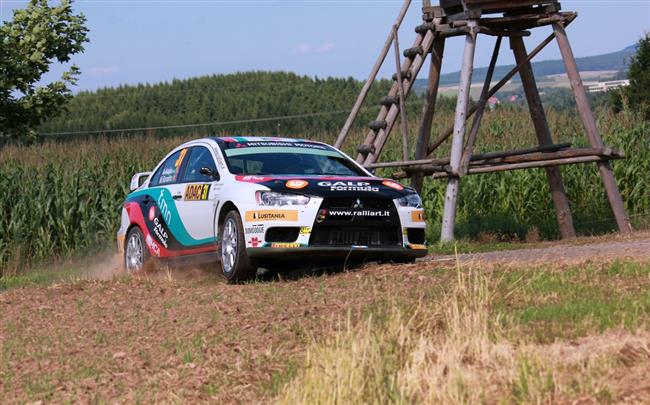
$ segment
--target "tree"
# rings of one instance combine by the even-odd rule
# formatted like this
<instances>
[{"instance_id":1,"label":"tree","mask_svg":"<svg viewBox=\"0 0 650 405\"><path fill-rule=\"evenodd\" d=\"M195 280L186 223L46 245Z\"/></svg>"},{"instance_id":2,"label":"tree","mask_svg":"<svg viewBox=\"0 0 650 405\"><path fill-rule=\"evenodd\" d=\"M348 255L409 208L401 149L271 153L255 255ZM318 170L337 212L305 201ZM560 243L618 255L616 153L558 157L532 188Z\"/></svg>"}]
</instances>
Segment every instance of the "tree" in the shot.
<instances>
[{"instance_id":1,"label":"tree","mask_svg":"<svg viewBox=\"0 0 650 405\"><path fill-rule=\"evenodd\" d=\"M87 37L86 18L81 14L74 14L69 0L62 0L58 6L50 7L47 0L31 0L25 9L14 10L12 21L3 22L0 28L0 136L10 136L15 138L32 139L37 136L36 130L43 121L58 114L72 96L69 86L75 84L80 70L74 65L64 72L59 80L45 85L41 84L42 76L48 72L52 63L68 63L73 55L84 51L83 44L88 41Z\"/></svg>"},{"instance_id":2,"label":"tree","mask_svg":"<svg viewBox=\"0 0 650 405\"><path fill-rule=\"evenodd\" d=\"M630 65L629 74L630 86L625 89L624 93L631 107L636 110L644 111L647 118L650 118L650 33L640 40L637 53L632 60Z\"/></svg>"},{"instance_id":3,"label":"tree","mask_svg":"<svg viewBox=\"0 0 650 405\"><path fill-rule=\"evenodd\" d=\"M619 91L614 92L612 101L615 109L620 110L625 102L632 110L641 112L648 119L650 119L650 33L648 33L638 42L638 49L636 54L632 59L629 67L628 78L630 81L630 85Z\"/></svg>"}]
</instances>

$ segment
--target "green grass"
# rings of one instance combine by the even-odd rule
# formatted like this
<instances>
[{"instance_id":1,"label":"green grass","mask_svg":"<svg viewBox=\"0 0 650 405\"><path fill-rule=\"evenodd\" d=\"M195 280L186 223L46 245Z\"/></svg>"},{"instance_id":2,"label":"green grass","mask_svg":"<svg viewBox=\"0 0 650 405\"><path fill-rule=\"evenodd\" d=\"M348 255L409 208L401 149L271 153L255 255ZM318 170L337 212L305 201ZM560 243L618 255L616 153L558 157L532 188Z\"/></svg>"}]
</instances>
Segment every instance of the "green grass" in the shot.
<instances>
[{"instance_id":1,"label":"green grass","mask_svg":"<svg viewBox=\"0 0 650 405\"><path fill-rule=\"evenodd\" d=\"M36 270L23 273L19 275L12 276L8 276L0 278L0 291L10 289L28 287L45 286L61 282L67 283L74 282L80 279L78 269L69 268L55 271L51 270Z\"/></svg>"},{"instance_id":2,"label":"green grass","mask_svg":"<svg viewBox=\"0 0 650 405\"><path fill-rule=\"evenodd\" d=\"M544 269L515 271L507 274L502 280L498 290L507 290L507 286L516 284L520 286L514 295L495 300L495 309L510 326L519 328L532 336L539 342L550 342L556 339L574 338L611 329L621 328L632 330L647 326L650 319L650 263L615 262L607 265L591 265L561 269Z\"/></svg>"}]
</instances>

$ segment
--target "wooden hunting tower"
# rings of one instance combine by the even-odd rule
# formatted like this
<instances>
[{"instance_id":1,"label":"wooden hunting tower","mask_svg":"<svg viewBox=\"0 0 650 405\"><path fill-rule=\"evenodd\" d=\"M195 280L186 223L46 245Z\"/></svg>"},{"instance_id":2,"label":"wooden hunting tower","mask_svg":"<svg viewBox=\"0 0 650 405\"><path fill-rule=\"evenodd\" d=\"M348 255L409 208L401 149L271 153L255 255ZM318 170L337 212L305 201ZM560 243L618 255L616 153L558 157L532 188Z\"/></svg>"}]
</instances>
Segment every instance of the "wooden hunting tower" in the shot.
<instances>
[{"instance_id":1,"label":"wooden hunting tower","mask_svg":"<svg viewBox=\"0 0 650 405\"><path fill-rule=\"evenodd\" d=\"M623 154L604 145L588 100L565 29L578 15L573 12L562 12L558 1L505 0L440 0L440 6L431 6L430 0L423 0L423 24L416 28L417 35L413 46L403 51L403 61L399 51L398 30L411 3L406 0L377 61L351 112L336 142L335 147L342 146L392 45L395 53L396 73L393 77L394 83L387 96L378 101L381 106L376 120L371 122L364 142L358 149L357 161L368 168L393 168L399 170L392 176L397 179L411 178L413 186L420 192L424 176L448 179L441 235L442 241L453 241L459 181L467 175L533 168L545 168L551 189L561 238L573 238L575 234L570 206L565 191L559 166L563 165L592 162L597 164L620 232L625 235L632 231L609 161L624 158ZM554 39L558 43L590 148L572 148L570 144L554 144L531 65L531 60ZM523 150L473 154L481 122L488 100L516 75L520 75L539 146ZM446 38L464 36L465 42L454 124L434 139L432 129ZM415 160L410 160L405 103L420 70L429 56L431 60L426 97L415 147ZM478 34L497 37L480 98L474 107L469 108L470 92ZM403 160L398 162L378 162L382 150L401 112ZM493 86L492 80L503 38L507 38L517 65ZM550 25L554 32L529 53L523 39L531 34L530 30ZM451 142L450 157L443 159L432 159L427 157L450 138ZM473 115L468 131L465 124Z\"/></svg>"}]
</instances>

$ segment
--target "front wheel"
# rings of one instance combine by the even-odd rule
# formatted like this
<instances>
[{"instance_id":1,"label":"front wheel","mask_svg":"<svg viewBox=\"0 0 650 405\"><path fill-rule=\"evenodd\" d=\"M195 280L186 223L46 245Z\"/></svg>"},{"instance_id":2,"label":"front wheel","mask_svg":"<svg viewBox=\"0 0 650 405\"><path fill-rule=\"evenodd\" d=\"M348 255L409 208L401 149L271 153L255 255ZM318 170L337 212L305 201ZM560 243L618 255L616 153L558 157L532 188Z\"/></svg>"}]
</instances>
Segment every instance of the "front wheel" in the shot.
<instances>
[{"instance_id":1,"label":"front wheel","mask_svg":"<svg viewBox=\"0 0 650 405\"><path fill-rule=\"evenodd\" d=\"M146 247L144 236L141 230L136 225L127 234L124 252L124 264L125 270L129 273L133 273L142 270L149 260L150 259L150 255Z\"/></svg>"},{"instance_id":2,"label":"front wheel","mask_svg":"<svg viewBox=\"0 0 650 405\"><path fill-rule=\"evenodd\" d=\"M229 211L224 220L219 233L221 246L220 253L220 259L223 275L229 281L233 282L249 280L256 276L257 267L249 258L247 254L242 221L238 212L234 211Z\"/></svg>"}]
</instances>

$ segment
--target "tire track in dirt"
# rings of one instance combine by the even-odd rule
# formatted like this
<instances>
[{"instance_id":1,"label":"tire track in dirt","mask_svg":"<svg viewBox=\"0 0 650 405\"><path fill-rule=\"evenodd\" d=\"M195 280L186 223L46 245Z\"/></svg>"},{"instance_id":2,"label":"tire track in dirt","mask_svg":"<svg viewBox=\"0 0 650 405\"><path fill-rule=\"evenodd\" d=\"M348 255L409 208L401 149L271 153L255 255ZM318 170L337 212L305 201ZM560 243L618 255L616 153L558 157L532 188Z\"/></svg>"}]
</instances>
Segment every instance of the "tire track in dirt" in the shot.
<instances>
[{"instance_id":1,"label":"tire track in dirt","mask_svg":"<svg viewBox=\"0 0 650 405\"><path fill-rule=\"evenodd\" d=\"M456 257L431 256L410 265L370 264L353 271L321 277L314 273L293 279L240 285L226 285L209 269L164 270L131 277L120 277L120 256L113 255L89 264L88 280L42 287L12 289L0 295L0 396L10 403L48 398L53 402L109 402L114 399L130 402L158 402L177 398L187 402L253 402L269 398L291 375L292 367L301 360L308 342L331 335L346 324L347 319L358 317L382 302L398 298L411 302L440 293L440 289L453 281L456 274L439 270L455 263ZM464 255L459 255L460 263L483 265L583 262L590 261L604 262L629 258L641 260L650 258L650 234L638 234L631 238L613 237L581 240L565 243L543 244L540 248Z\"/></svg>"},{"instance_id":2,"label":"tire track in dirt","mask_svg":"<svg viewBox=\"0 0 650 405\"><path fill-rule=\"evenodd\" d=\"M464 265L541 265L546 264L569 265L577 265L589 262L611 262L615 260L640 261L650 259L650 233L640 233L633 236L625 238L617 236L608 238L604 241L584 238L571 242L556 243L543 247L458 255L459 262ZM455 263L457 259L456 256L429 256L422 260L426 262Z\"/></svg>"}]
</instances>

